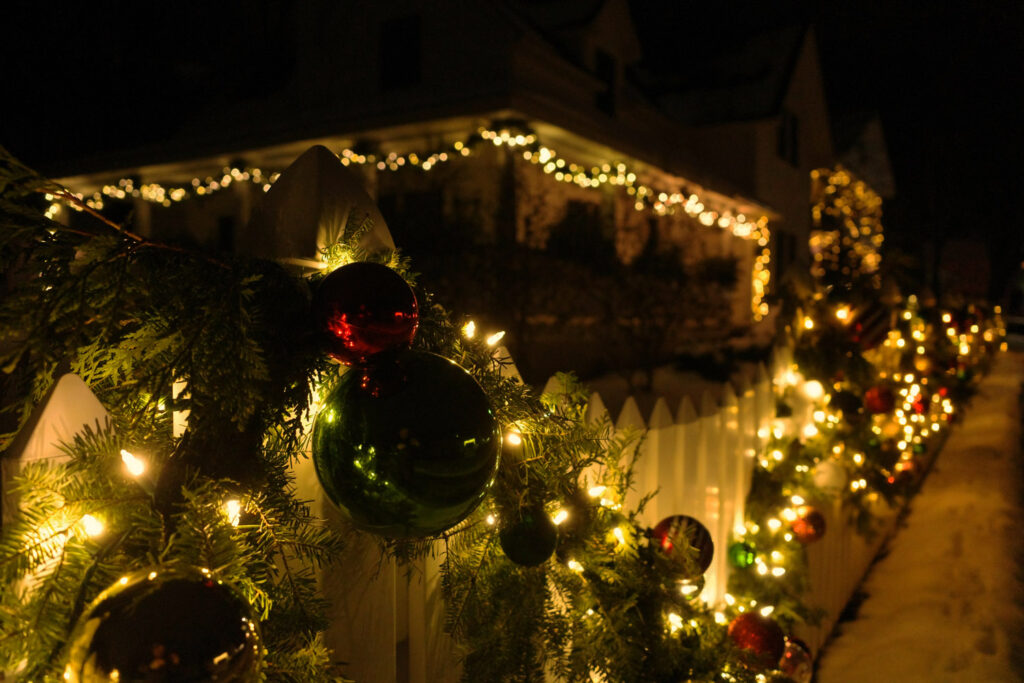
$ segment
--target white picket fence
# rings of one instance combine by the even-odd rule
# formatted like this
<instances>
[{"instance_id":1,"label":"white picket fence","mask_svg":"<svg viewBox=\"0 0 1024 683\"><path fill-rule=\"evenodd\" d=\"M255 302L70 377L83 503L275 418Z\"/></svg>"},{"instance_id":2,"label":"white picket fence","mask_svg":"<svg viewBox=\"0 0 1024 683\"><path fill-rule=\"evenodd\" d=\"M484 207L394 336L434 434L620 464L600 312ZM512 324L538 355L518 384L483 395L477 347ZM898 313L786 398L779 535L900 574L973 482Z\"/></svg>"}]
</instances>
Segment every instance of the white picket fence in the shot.
<instances>
[{"instance_id":1,"label":"white picket fence","mask_svg":"<svg viewBox=\"0 0 1024 683\"><path fill-rule=\"evenodd\" d=\"M783 428L775 417L775 382L792 381L792 358L785 349L776 350L768 366L759 365L752 374L722 386L714 394L707 389L697 402L684 397L674 413L664 398L658 399L649 415L643 415L635 398L628 398L612 421L617 429L638 428L646 431L636 474L636 488L627 499L628 505L650 490L659 493L648 505L640 521L651 526L669 515L686 514L701 520L711 533L716 550L701 598L710 604L719 604L725 595L729 570L726 551L732 529L743 521L755 457L762 452L773 428ZM358 680L388 683L444 683L458 680L457 648L443 631L444 608L440 589L439 556L423 560L410 570L382 560L374 544L364 539L361 546L351 548L342 567L326 571L323 587L336 606L327 642L348 665L348 674ZM881 534L869 543L855 532L839 502L823 512L829 529L821 541L808 546L812 591L808 603L828 611L820 626L800 628L797 633L815 652L821 647L885 537ZM314 500L319 513L337 517L330 503L325 502L308 461L297 470L301 495ZM799 429L810 420L811 403L794 406L794 416L786 420L785 429ZM589 419L608 414L600 394L591 396ZM879 513L887 521L882 531L890 529L895 517L880 504ZM553 379L545 390L558 390Z\"/></svg>"},{"instance_id":2,"label":"white picket fence","mask_svg":"<svg viewBox=\"0 0 1024 683\"><path fill-rule=\"evenodd\" d=\"M669 515L686 514L701 520L711 533L716 551L701 598L712 604L720 604L726 589L729 569L725 553L732 528L744 520L744 504L756 455L762 452L773 428L800 429L810 418L810 401L794 406L794 417L776 421L774 383L793 382L791 356L784 350L777 350L769 364L714 391L706 389L697 402L683 397L674 413L664 398L659 398L648 415L642 413L635 398L627 398L616 416L609 415L601 395L591 396L588 419L608 416L617 429L638 428L646 431L636 474L636 489L626 499L633 505L641 494L656 490L658 494L648 505L640 521L650 527ZM444 631L444 608L440 585L440 555L443 549L407 568L382 559L376 543L366 535L352 534L344 561L321 572L323 590L333 606L326 642L347 665L347 674L363 683L445 683L459 679L457 647ZM827 618L816 628L800 628L797 634L817 652L896 518L881 502L877 511L885 521L881 534L869 543L857 534L838 501L825 513L828 533L808 549L812 590L808 603L827 610ZM103 419L104 411L81 380L69 375L61 379L53 395L40 408L40 420L20 453L19 464L39 458L60 457L57 447L82 426ZM324 498L309 457L295 467L298 496L312 502L313 512L344 526L334 505ZM552 381L546 390L559 389Z\"/></svg>"}]
</instances>

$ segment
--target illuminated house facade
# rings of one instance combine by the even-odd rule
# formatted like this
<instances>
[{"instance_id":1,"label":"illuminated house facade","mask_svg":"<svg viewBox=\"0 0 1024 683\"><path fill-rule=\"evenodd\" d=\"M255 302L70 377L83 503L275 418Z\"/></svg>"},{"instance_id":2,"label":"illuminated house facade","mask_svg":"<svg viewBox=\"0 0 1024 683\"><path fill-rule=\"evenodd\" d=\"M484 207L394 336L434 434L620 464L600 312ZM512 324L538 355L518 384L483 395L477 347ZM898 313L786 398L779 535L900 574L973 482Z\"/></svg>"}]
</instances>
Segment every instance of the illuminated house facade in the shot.
<instances>
[{"instance_id":1,"label":"illuminated house facade","mask_svg":"<svg viewBox=\"0 0 1024 683\"><path fill-rule=\"evenodd\" d=\"M230 16L235 45L273 49L273 62L233 58L234 76L220 74L212 56L204 72L215 84L258 82L261 68L267 72L266 82L225 97L215 108L189 112L169 140L66 163L65 184L108 211L133 211L136 230L160 238L187 239L219 248L261 253L261 245L249 243L244 227L272 177L313 144L322 144L362 174L369 192L377 199L397 244L420 261L465 246L540 251L556 242L561 253L592 250L595 243L613 250L618 263L628 265L655 251L668 251L699 275L687 281L694 287L716 265L735 263L736 282L714 319L691 321L691 337L744 328L763 318L775 253L781 244L788 260L802 260L795 245L806 245L809 172L831 153L812 36L802 31L798 49L780 77L781 108L753 122L702 124L670 97L653 97L635 70L643 55L625 0L608 0L565 10L560 3L472 3L449 0L436 2L340 3L323 1L292 7L274 3L252 11L244 22ZM570 320L538 314L520 326L587 324L594 316ZM800 158L779 158L776 140L795 134ZM800 125L786 130L787 111L799 117ZM305 254L270 254L279 257L312 257L315 247Z\"/></svg>"}]
</instances>

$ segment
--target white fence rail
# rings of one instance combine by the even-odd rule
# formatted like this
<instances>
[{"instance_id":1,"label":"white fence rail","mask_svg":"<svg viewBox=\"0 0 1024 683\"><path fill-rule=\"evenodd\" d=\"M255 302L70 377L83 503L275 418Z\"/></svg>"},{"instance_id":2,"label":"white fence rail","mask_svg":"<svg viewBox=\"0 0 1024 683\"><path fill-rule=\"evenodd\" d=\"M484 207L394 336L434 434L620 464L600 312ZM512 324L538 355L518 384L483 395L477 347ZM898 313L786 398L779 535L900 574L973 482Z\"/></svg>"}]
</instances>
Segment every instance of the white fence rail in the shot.
<instances>
[{"instance_id":1,"label":"white fence rail","mask_svg":"<svg viewBox=\"0 0 1024 683\"><path fill-rule=\"evenodd\" d=\"M660 491L644 511L641 521L650 527L669 515L686 514L701 520L711 533L716 550L702 596L708 603L720 603L726 591L729 569L726 550L732 529L743 522L755 457L762 452L776 422L773 381L783 381L793 365L787 349L775 351L770 362L714 393L706 389L697 402L685 396L674 412L663 397L657 400L648 416L642 413L635 398L628 397L612 421L616 429L637 428L647 430L636 474L636 489L626 503L634 503L644 492ZM403 683L441 683L458 680L456 647L443 631L444 608L440 590L439 558L426 558L409 571L381 560L374 544L363 541L366 545L352 548L342 570L330 570L324 580L325 590L337 606L327 642L348 665L348 673L358 680ZM838 501L825 513L828 531L822 540L808 547L812 591L808 603L828 611L819 627L799 629L798 633L816 653L881 545L884 533L870 543L858 535ZM299 470L300 495L314 500L322 515L336 516L331 505L325 502L308 461ZM809 402L795 406L789 429L800 429L811 420ZM590 418L608 413L601 395L591 397ZM889 514L886 529L890 528L895 515ZM546 390L558 388L550 382Z\"/></svg>"}]
</instances>

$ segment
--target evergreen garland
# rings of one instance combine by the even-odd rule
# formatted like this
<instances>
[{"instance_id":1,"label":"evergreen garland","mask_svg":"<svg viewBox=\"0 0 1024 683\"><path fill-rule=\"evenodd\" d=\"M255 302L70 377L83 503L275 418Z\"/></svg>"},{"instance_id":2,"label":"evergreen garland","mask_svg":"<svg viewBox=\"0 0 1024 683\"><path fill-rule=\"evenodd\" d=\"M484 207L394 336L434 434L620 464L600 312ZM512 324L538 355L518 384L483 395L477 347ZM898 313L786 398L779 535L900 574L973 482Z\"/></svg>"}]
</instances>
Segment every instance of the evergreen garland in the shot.
<instances>
[{"instance_id":1,"label":"evergreen garland","mask_svg":"<svg viewBox=\"0 0 1024 683\"><path fill-rule=\"evenodd\" d=\"M338 379L309 324L311 292L323 273L300 277L273 263L207 253L143 239L86 208L94 220L87 229L54 224L43 213L43 194L76 203L74 196L21 165L0 149L0 265L7 278L0 310L0 363L4 380L0 448L6 449L61 373L81 375L110 413L110 423L83 432L66 446L67 464L29 464L15 483L20 509L0 540L0 670L20 669L29 680L59 680L68 635L89 601L119 577L152 564L203 567L241 590L259 615L266 653L263 676L270 681L345 680L321 639L329 609L316 590L316 570L345 558L342 533L318 519L296 498L291 466L305 453L312 412ZM651 493L632 508L625 505L643 435L616 432L607 419L588 419L586 393L571 376L560 376L561 391L537 397L505 371L504 362L481 336L471 335L418 286L421 321L414 348L444 355L470 372L483 387L506 438L497 477L486 501L468 519L435 539L380 541L380 550L404 563L440 550L448 629L462 647L465 681L605 681L756 680L761 674L726 636L726 617L695 598L700 584L683 580L685 567L662 551L638 518ZM772 439L754 474L744 538L758 558L750 567L732 572L730 614L770 604L783 625L816 618L804 599L808 587L803 549L768 524L798 496L807 504L826 503L836 494L814 486L813 467L825 459L863 457L843 464L871 482L869 489L841 493L862 515L868 512L867 492L893 492L891 464L870 422L854 428L831 408L818 433L806 439L780 433ZM841 329L824 324L814 335L797 333L794 356L807 379L818 378L831 394L843 389L862 394L882 370L843 343ZM502 532L538 510L559 524L554 559L531 567L518 565L502 551ZM356 231L324 251L329 267L363 259L383 262L417 285L409 263L396 253L365 254ZM148 473L132 478L123 469L122 450L142 455ZM833 302L820 297L801 302L820 320L830 320ZM188 430L178 439L172 435L171 414L188 410ZM89 535L86 516L102 517L104 534ZM933 387L968 384L967 374L951 383L945 370ZM765 559L790 568L784 577L768 572ZM961 359L941 336L937 353ZM237 518L224 508L228 500L237 502ZM683 565L696 562L696 553L683 552Z\"/></svg>"}]
</instances>

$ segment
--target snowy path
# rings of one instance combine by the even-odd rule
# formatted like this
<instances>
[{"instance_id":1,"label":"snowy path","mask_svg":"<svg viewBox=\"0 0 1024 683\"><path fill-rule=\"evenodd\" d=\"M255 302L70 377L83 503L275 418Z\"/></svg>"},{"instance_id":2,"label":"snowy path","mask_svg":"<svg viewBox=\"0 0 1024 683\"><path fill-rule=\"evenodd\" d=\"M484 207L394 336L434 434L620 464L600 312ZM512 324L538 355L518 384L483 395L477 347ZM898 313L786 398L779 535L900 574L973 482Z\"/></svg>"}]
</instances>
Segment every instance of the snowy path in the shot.
<instances>
[{"instance_id":1,"label":"snowy path","mask_svg":"<svg viewBox=\"0 0 1024 683\"><path fill-rule=\"evenodd\" d=\"M888 554L873 567L861 590L867 594L855 620L842 624L840 635L827 646L819 663L817 683L878 682L884 683L937 682L980 683L1024 680L1024 507L1021 454L1021 416L1018 396L1024 376L1024 354L1002 353L965 412L965 419L955 427L918 496L913 500L904 526L889 543Z\"/></svg>"}]
</instances>

